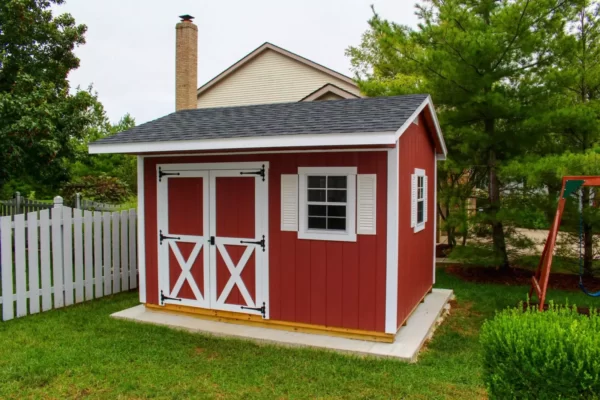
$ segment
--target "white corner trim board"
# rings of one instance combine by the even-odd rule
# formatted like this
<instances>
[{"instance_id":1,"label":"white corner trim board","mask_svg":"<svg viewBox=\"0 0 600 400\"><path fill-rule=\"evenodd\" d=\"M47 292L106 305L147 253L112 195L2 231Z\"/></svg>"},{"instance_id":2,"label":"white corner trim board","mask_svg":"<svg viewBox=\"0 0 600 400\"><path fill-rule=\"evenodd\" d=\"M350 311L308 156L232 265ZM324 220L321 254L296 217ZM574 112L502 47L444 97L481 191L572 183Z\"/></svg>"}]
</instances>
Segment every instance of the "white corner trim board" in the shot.
<instances>
[{"instance_id":1,"label":"white corner trim board","mask_svg":"<svg viewBox=\"0 0 600 400\"><path fill-rule=\"evenodd\" d=\"M386 295L385 318L385 333L396 333L398 328L397 323L398 279L398 231L399 193L398 189L399 175L399 140L394 149L388 150L387 171L387 233L386 256Z\"/></svg>"},{"instance_id":2,"label":"white corner trim board","mask_svg":"<svg viewBox=\"0 0 600 400\"><path fill-rule=\"evenodd\" d=\"M138 260L139 298L141 303L146 303L146 279L145 274L146 270L145 259L145 221L144 198L144 156L137 156L137 179L138 201Z\"/></svg>"}]
</instances>

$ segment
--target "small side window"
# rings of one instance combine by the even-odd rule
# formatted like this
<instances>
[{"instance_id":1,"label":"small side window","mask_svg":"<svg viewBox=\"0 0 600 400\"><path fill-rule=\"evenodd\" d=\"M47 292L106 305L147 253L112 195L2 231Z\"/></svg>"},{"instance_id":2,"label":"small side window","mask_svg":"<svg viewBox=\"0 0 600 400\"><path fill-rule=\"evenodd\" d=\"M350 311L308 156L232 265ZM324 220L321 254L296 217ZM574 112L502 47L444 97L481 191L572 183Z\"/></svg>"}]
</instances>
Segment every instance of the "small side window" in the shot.
<instances>
[{"instance_id":1,"label":"small side window","mask_svg":"<svg viewBox=\"0 0 600 400\"><path fill-rule=\"evenodd\" d=\"M427 221L427 177L424 169L415 169L414 173L411 177L411 186L412 184L411 193L411 225L414 229L414 232L418 232L424 229Z\"/></svg>"}]
</instances>

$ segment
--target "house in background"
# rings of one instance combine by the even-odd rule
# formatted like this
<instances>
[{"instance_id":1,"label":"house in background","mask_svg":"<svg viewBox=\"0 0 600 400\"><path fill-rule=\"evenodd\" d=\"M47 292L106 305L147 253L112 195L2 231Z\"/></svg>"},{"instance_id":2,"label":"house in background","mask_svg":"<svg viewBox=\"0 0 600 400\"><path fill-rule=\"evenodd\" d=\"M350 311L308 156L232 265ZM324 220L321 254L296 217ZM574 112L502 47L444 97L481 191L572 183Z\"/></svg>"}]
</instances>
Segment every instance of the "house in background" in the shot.
<instances>
[{"instance_id":1,"label":"house in background","mask_svg":"<svg viewBox=\"0 0 600 400\"><path fill-rule=\"evenodd\" d=\"M361 97L359 88L352 79L312 61L269 43L265 43L244 57L198 89L197 94L197 108L203 108L304 101L337 100Z\"/></svg>"},{"instance_id":2,"label":"house in background","mask_svg":"<svg viewBox=\"0 0 600 400\"><path fill-rule=\"evenodd\" d=\"M197 28L186 15L177 26L176 112L90 144L90 152L138 154L140 300L147 309L186 313L229 322L393 343L401 326L430 292L435 279L435 237L436 161L446 157L446 147L429 95L361 98L356 86L339 74L267 43L197 90ZM337 96L345 99L317 102Z\"/></svg>"}]
</instances>

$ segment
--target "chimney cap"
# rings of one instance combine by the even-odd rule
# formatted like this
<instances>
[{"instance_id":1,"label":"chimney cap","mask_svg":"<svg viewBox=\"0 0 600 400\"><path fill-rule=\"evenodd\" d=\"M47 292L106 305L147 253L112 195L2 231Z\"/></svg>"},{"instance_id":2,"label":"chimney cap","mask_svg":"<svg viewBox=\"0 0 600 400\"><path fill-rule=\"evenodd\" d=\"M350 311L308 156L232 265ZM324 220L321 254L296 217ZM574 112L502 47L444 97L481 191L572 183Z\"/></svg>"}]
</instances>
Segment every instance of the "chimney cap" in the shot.
<instances>
[{"instance_id":1,"label":"chimney cap","mask_svg":"<svg viewBox=\"0 0 600 400\"><path fill-rule=\"evenodd\" d=\"M195 18L193 16L186 14L178 17L181 18L181 22L193 22L191 21Z\"/></svg>"}]
</instances>

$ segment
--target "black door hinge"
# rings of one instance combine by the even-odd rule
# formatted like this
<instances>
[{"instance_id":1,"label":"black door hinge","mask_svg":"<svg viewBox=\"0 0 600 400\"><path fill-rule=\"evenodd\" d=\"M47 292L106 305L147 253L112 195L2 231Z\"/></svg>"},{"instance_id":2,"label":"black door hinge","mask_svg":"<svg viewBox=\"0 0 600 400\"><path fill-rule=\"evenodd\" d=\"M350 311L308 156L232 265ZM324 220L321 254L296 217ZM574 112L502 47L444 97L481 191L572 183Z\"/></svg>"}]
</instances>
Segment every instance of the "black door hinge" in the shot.
<instances>
[{"instance_id":1,"label":"black door hinge","mask_svg":"<svg viewBox=\"0 0 600 400\"><path fill-rule=\"evenodd\" d=\"M160 292L160 300L162 305L164 305L164 301L167 300L177 301L181 302L181 300L180 298L176 298L165 296L162 290Z\"/></svg>"},{"instance_id":2,"label":"black door hinge","mask_svg":"<svg viewBox=\"0 0 600 400\"><path fill-rule=\"evenodd\" d=\"M166 236L162 234L162 230L160 230L159 233L159 237L160 245L162 245L163 240L171 240L176 239L174 240L179 240L182 238L178 237L170 236Z\"/></svg>"},{"instance_id":3,"label":"black door hinge","mask_svg":"<svg viewBox=\"0 0 600 400\"><path fill-rule=\"evenodd\" d=\"M262 250L264 253L266 245L265 238L265 237L263 234L262 239L263 240L257 241L240 241L240 243L245 244L253 244L260 245L262 248Z\"/></svg>"},{"instance_id":4,"label":"black door hinge","mask_svg":"<svg viewBox=\"0 0 600 400\"><path fill-rule=\"evenodd\" d=\"M178 172L163 172L161 168L160 166L158 169L158 179L160 183L162 177L165 176L178 176L181 174Z\"/></svg>"},{"instance_id":5,"label":"black door hinge","mask_svg":"<svg viewBox=\"0 0 600 400\"><path fill-rule=\"evenodd\" d=\"M243 306L241 306L242 309L258 311L261 312L263 318L265 318L266 314L266 306L264 302L263 303L262 307L255 308Z\"/></svg>"},{"instance_id":6,"label":"black door hinge","mask_svg":"<svg viewBox=\"0 0 600 400\"><path fill-rule=\"evenodd\" d=\"M247 172L240 172L240 175L257 175L262 177L262 181L265 181L265 167L263 164L262 167L259 171Z\"/></svg>"}]
</instances>

